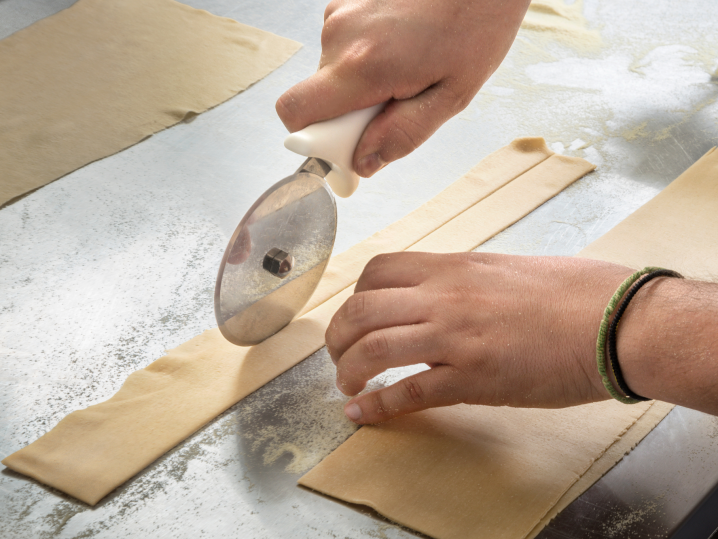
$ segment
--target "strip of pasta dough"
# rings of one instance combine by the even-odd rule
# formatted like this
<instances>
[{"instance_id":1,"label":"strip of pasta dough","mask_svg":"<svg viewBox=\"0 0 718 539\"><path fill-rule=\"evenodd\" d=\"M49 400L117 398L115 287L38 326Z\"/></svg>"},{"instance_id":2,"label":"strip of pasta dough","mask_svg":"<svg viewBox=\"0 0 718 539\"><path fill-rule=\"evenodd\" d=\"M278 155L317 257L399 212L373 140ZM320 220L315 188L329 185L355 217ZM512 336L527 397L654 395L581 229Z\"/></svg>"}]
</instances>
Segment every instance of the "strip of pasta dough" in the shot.
<instances>
[{"instance_id":1,"label":"strip of pasta dough","mask_svg":"<svg viewBox=\"0 0 718 539\"><path fill-rule=\"evenodd\" d=\"M467 173L429 201L406 216L342 253L332 257L316 292L302 312L307 312L353 283L357 281L365 265L375 256L382 253L406 250L415 243L498 190L555 154L547 147L542 137L523 137L515 140L484 158ZM511 212L507 214L522 216L521 212Z\"/></svg>"},{"instance_id":2,"label":"strip of pasta dough","mask_svg":"<svg viewBox=\"0 0 718 539\"><path fill-rule=\"evenodd\" d=\"M302 46L297 42L169 0L80 0L73 6L17 32L0 42L0 205L89 163L120 151L183 119L188 115L202 112L223 102L264 77L289 59Z\"/></svg>"},{"instance_id":3,"label":"strip of pasta dough","mask_svg":"<svg viewBox=\"0 0 718 539\"><path fill-rule=\"evenodd\" d=\"M478 242L499 232L595 167L582 159L561 160L567 166L556 168L543 139L520 139L489 156L467 174L425 205L389 227L392 233L380 232L333 259L328 283L318 287L314 301L317 306L274 336L251 348L238 347L226 342L217 329L210 330L181 345L147 367L130 375L117 394L105 402L71 413L41 438L4 459L3 464L93 505L107 494L223 411L323 346L326 327L333 314L350 294L363 265L375 254L405 249L420 240L440 233L452 218L472 211L472 206L480 201L491 220L490 228L481 227ZM507 207L502 191L515 183L527 191L530 202ZM546 174L535 173L546 167ZM347 269L344 275L338 268Z\"/></svg>"},{"instance_id":4,"label":"strip of pasta dough","mask_svg":"<svg viewBox=\"0 0 718 539\"><path fill-rule=\"evenodd\" d=\"M518 539L533 537L557 514L613 466L667 415L673 406L658 402L624 406L613 400L560 410L543 410L458 406L420 412L378 425L363 427L299 481L302 485L349 502L368 505L393 520L436 538L491 538ZM718 150L711 150L656 197L578 255L637 267L660 266L677 270L688 277L710 279L718 275L718 254L715 248L718 233ZM458 233L446 238L429 236L415 247L434 243L438 249ZM469 215L468 211L440 230L449 231ZM473 225L474 220L464 223L459 229Z\"/></svg>"}]
</instances>

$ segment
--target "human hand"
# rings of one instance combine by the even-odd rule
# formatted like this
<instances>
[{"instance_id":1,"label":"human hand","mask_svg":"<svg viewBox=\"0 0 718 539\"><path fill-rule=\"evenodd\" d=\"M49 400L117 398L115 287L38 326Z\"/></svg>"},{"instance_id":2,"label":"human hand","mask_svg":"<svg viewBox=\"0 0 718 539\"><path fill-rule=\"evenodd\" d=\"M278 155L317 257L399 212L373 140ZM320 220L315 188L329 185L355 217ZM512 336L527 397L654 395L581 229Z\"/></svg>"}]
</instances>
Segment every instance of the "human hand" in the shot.
<instances>
[{"instance_id":1,"label":"human hand","mask_svg":"<svg viewBox=\"0 0 718 539\"><path fill-rule=\"evenodd\" d=\"M387 101L389 105L367 127L355 150L353 166L359 175L369 177L385 165L410 153L425 141L447 120L465 108L505 57L516 35L531 0L332 0L326 9L322 38L322 53L318 72L284 93L276 103L277 114L291 133L314 123Z\"/></svg>"},{"instance_id":2,"label":"human hand","mask_svg":"<svg viewBox=\"0 0 718 539\"><path fill-rule=\"evenodd\" d=\"M358 282L354 293L333 317L326 334L327 347L337 367L337 387L348 396L361 392L369 380L389 368L425 363L432 367L393 385L358 396L344 406L348 417L358 423L375 423L418 410L460 403L554 408L581 404L609 398L596 368L596 337L603 312L618 286L634 271L622 266L593 260L563 257L530 257L475 253L435 254L404 252L376 257L368 264Z\"/></svg>"}]
</instances>

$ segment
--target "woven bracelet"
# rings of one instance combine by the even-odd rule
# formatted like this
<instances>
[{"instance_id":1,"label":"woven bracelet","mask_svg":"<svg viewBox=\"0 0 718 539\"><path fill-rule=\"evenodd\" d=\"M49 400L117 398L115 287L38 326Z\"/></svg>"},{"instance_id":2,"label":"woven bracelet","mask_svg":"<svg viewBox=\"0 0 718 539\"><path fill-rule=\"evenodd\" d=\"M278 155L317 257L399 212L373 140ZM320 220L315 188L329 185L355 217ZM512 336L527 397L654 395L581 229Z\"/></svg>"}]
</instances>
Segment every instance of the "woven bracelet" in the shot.
<instances>
[{"instance_id":1,"label":"woven bracelet","mask_svg":"<svg viewBox=\"0 0 718 539\"><path fill-rule=\"evenodd\" d=\"M615 315L608 328L607 340L606 344L608 352L609 363L615 379L620 389L628 398L632 398L637 402L648 401L650 399L637 394L630 389L625 381L618 361L617 348L617 329L621 319L627 308L630 302L643 285L655 278L662 277L684 278L680 274L672 270L660 269L641 276L631 287L617 309Z\"/></svg>"},{"instance_id":2,"label":"woven bracelet","mask_svg":"<svg viewBox=\"0 0 718 539\"><path fill-rule=\"evenodd\" d=\"M619 301L634 284L638 285L622 304L622 315L629 302L641 286L651 279L647 279L641 283L637 283L641 277L656 272L670 272L664 268L654 267L647 267L634 273L623 282L611 299L605 310L599 329L596 348L597 367L605 388L613 398L625 404L635 404L645 399L633 393L634 397L622 395L614 386L608 374L606 367L606 342L609 331L609 320ZM621 382L625 385L617 358L614 353L611 363L611 367L616 379L620 378ZM658 274L654 277L662 276Z\"/></svg>"}]
</instances>

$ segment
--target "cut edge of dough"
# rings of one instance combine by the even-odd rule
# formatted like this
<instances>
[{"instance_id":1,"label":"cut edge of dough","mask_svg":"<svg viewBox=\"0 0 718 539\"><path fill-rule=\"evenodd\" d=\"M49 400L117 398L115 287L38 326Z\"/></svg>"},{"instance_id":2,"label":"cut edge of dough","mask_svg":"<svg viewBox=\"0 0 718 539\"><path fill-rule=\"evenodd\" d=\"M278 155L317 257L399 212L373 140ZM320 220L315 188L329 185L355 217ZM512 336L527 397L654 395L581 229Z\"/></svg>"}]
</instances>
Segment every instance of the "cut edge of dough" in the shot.
<instances>
[{"instance_id":1,"label":"cut edge of dough","mask_svg":"<svg viewBox=\"0 0 718 539\"><path fill-rule=\"evenodd\" d=\"M526 535L524 539L534 539L555 517L583 494L615 466L626 456L668 415L675 405L655 400L652 405L619 439L606 449L602 455L590 466L564 494L554 506L541 519L531 532Z\"/></svg>"}]
</instances>

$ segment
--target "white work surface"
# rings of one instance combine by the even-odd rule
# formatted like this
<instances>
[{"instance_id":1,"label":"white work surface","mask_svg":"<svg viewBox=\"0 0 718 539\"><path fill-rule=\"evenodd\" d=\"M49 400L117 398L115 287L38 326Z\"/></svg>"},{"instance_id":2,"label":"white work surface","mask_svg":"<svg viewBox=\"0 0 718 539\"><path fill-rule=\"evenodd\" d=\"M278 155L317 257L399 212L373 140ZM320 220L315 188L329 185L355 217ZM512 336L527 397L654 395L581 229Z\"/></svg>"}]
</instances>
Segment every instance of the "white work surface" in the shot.
<instances>
[{"instance_id":1,"label":"white work surface","mask_svg":"<svg viewBox=\"0 0 718 539\"><path fill-rule=\"evenodd\" d=\"M214 326L213 294L216 272L230 234L252 202L273 183L292 173L303 160L282 148L285 131L273 107L282 92L314 71L318 63L324 0L192 0L186 3L300 41L305 47L279 69L243 93L186 124L180 124L114 156L89 165L0 210L0 458L37 439L71 411L103 401L116 392L124 379L173 347ZM483 251L539 255L573 255L645 203L718 141L718 26L716 0L586 0L584 11L591 27L599 30L605 45L594 53L578 51L523 31L502 67L470 105L413 154L362 183L355 197L338 201L339 223L335 252L342 251L426 202L491 152L520 136L544 136L556 152L584 157L598 165L597 170L479 249ZM334 387L333 369L324 349L232 408L92 508L6 469L0 475L0 538L98 537L249 538L411 537L415 535L360 508L342 504L295 486L299 474L337 447L356 428L341 415L344 399ZM591 537L666 537L718 481L718 420L678 408L626 459L585 495L601 491L604 502L590 503L600 521ZM74 0L0 0L0 38L72 4ZM585 523L543 533L547 537L583 537Z\"/></svg>"}]
</instances>

